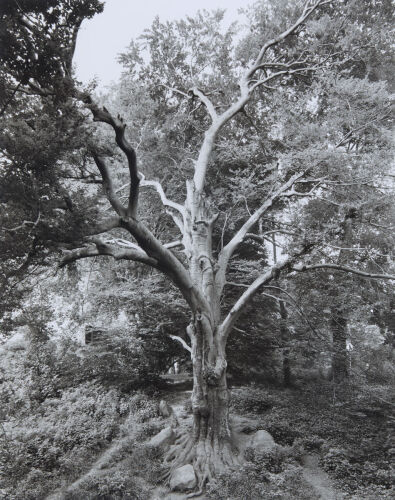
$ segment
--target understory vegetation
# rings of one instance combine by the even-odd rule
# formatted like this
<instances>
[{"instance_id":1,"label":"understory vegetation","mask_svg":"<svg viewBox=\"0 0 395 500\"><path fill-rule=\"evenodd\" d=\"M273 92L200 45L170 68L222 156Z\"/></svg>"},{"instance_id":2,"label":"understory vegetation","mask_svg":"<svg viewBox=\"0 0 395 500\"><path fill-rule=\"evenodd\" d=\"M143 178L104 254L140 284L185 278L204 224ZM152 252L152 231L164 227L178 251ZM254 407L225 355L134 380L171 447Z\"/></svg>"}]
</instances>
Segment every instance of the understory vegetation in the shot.
<instances>
[{"instance_id":1,"label":"understory vegetation","mask_svg":"<svg viewBox=\"0 0 395 500\"><path fill-rule=\"evenodd\" d=\"M315 498L302 487L293 490L294 481L290 480L288 488L281 492L271 491L270 478L265 484L264 471L281 473L284 469L280 462L292 463L291 472L295 466L301 466L303 457L306 453L319 454L319 464L335 482L337 488L348 499L392 498L393 489L392 465L394 450L393 445L394 419L392 399L393 393L391 386L375 384L371 386L355 385L351 384L339 387L329 382L318 382L304 381L290 391L268 386L238 389L233 396L232 406L239 412L244 408L243 414L250 413L256 417L256 427L268 430L278 444L282 445L287 451L291 446L292 453L282 452L264 457L252 457L251 472L255 471L251 487L256 488L256 482L262 481L262 496L254 496L253 489L245 497L234 495L234 498ZM223 488L229 488L229 497L236 486L237 480L233 474L222 479L218 492ZM240 485L245 485L240 472ZM296 475L301 480L300 470Z\"/></svg>"},{"instance_id":2,"label":"understory vegetation","mask_svg":"<svg viewBox=\"0 0 395 500\"><path fill-rule=\"evenodd\" d=\"M0 395L2 412L0 442L1 499L37 500L77 482L73 489L65 493L65 499L127 499L146 500L159 485L165 471L162 460L163 451L148 443L167 423L159 413L159 400L177 390L162 380L160 386L149 377L140 377L140 387L119 389L111 378L105 382L102 375L95 372L89 380L71 379L67 371L59 370L59 366L65 367L72 351L69 344L66 352L58 346L57 358L46 356L43 343L40 349L40 373L32 360L38 349L36 342L20 337L4 345L0 354L2 383ZM303 475L305 455L317 455L320 468L328 474L336 488L347 499L393 498L391 464L394 450L392 440L394 424L390 384L374 381L362 383L358 379L339 386L330 381L299 377L292 388L284 388L281 383L253 383L232 389L230 408L232 417L246 419L245 433L252 434L258 429L265 429L273 436L277 446L269 452L246 449L244 465L221 475L208 485L207 494L211 500L302 499L316 500L318 493ZM88 367L97 357L97 353L86 346L78 351ZM183 401L184 411L191 409L187 392Z\"/></svg>"}]
</instances>

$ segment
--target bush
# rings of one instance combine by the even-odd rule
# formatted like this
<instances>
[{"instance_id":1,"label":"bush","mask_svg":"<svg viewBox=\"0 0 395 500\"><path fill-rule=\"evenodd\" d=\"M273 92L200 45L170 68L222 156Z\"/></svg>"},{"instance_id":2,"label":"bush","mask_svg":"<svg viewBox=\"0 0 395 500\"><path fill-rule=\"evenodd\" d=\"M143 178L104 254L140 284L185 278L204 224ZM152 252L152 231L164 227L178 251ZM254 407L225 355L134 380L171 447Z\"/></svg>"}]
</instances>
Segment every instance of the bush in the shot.
<instances>
[{"instance_id":1,"label":"bush","mask_svg":"<svg viewBox=\"0 0 395 500\"><path fill-rule=\"evenodd\" d=\"M8 458L6 468L6 472L16 480L28 473L32 469L37 469L47 473L59 468L70 458L72 462L79 455L91 454L101 448L115 436L119 427L118 394L114 390L106 392L94 384L85 384L83 386L65 391L60 399L47 400L40 406L40 412L23 418L16 424L8 423L4 424L5 435L12 444L12 449L7 445Z\"/></svg>"},{"instance_id":2,"label":"bush","mask_svg":"<svg viewBox=\"0 0 395 500\"><path fill-rule=\"evenodd\" d=\"M85 472L87 467L95 460L99 451L110 444L112 440L121 433L125 436L129 436L133 442L155 432L155 417L158 422L158 403L156 399L139 392L129 396L123 396L114 389L108 390L94 383L86 383L74 388L65 390L59 399L46 399L35 413L4 423L4 433L0 435L0 463L5 480L5 486L13 492L14 498L43 498L51 490L56 489L63 480L69 482ZM140 452L140 447L129 446L133 456L137 454L141 455L137 462L142 463L144 456L148 461L155 453L151 451ZM27 491L33 491L32 496L15 494L23 488ZM138 475L137 465L135 470Z\"/></svg>"},{"instance_id":3,"label":"bush","mask_svg":"<svg viewBox=\"0 0 395 500\"><path fill-rule=\"evenodd\" d=\"M232 397L230 402L230 406L232 410L241 414L250 413L261 414L271 409L276 403L275 399L264 390L259 388L248 387L232 392Z\"/></svg>"},{"instance_id":4,"label":"bush","mask_svg":"<svg viewBox=\"0 0 395 500\"><path fill-rule=\"evenodd\" d=\"M65 496L65 500L79 500L83 498L85 500L116 500L120 499L127 500L144 500L146 497L142 488L137 482L135 478L129 474L127 470L111 469L103 472L100 471L81 482L75 490L68 492Z\"/></svg>"},{"instance_id":5,"label":"bush","mask_svg":"<svg viewBox=\"0 0 395 500\"><path fill-rule=\"evenodd\" d=\"M209 485L207 495L212 500L241 500L255 500L259 499L272 500L318 500L319 498L311 487L303 478L300 466L289 465L281 474L274 474L264 471L257 465L250 462L239 469L231 472L220 475L214 483Z\"/></svg>"},{"instance_id":6,"label":"bush","mask_svg":"<svg viewBox=\"0 0 395 500\"><path fill-rule=\"evenodd\" d=\"M295 440L296 439L301 437L301 433L291 424L286 422L284 424L278 423L270 424L267 426L267 430L273 437L276 442L277 443L284 446L292 446Z\"/></svg>"},{"instance_id":7,"label":"bush","mask_svg":"<svg viewBox=\"0 0 395 500\"><path fill-rule=\"evenodd\" d=\"M137 392L128 399L128 406L130 415L133 415L134 420L138 422L145 422L151 419L159 416L159 407L157 399L150 398L145 394L141 392Z\"/></svg>"},{"instance_id":8,"label":"bush","mask_svg":"<svg viewBox=\"0 0 395 500\"><path fill-rule=\"evenodd\" d=\"M390 460L383 457L382 463L374 463L361 456L358 460L349 452L345 449L341 448L330 448L323 458L322 461L323 468L340 482L343 489L347 491L352 492L362 486L361 478L363 478L363 486L366 487L372 485L377 486L383 489L391 489L392 483L391 464Z\"/></svg>"},{"instance_id":9,"label":"bush","mask_svg":"<svg viewBox=\"0 0 395 500\"><path fill-rule=\"evenodd\" d=\"M298 442L294 447L277 447L269 452L262 452L249 448L245 451L246 464L239 469L220 475L213 484L209 485L209 498L213 500L221 500L225 498L233 500L256 500L262 498L272 500L313 499L317 498L309 486L302 477L300 466L303 453L303 449Z\"/></svg>"}]
</instances>

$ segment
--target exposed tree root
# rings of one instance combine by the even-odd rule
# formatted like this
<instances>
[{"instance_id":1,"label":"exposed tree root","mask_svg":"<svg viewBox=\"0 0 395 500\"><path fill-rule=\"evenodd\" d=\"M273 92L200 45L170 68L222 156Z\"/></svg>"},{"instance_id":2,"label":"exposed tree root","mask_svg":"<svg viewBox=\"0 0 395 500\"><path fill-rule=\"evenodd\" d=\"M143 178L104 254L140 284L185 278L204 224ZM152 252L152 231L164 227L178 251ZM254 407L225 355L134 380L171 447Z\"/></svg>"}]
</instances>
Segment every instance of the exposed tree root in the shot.
<instances>
[{"instance_id":1,"label":"exposed tree root","mask_svg":"<svg viewBox=\"0 0 395 500\"><path fill-rule=\"evenodd\" d=\"M197 486L198 490L190 494L187 498L199 496L203 491L207 483L212 482L215 477L228 470L239 466L243 462L229 439L220 440L207 438L203 440L194 440L185 430L179 436L174 444L165 455L164 462L169 468L163 479L169 482L172 474L176 469L190 463L193 467L197 478Z\"/></svg>"}]
</instances>

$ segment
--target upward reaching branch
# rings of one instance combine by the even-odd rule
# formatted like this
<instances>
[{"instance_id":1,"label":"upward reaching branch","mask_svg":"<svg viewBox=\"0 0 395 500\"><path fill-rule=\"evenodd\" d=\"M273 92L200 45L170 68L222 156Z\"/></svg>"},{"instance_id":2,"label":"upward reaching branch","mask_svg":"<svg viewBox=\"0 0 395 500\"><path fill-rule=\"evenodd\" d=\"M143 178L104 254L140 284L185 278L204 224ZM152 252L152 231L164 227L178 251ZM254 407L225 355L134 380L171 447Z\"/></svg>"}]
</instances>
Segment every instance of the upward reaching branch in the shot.
<instances>
[{"instance_id":1,"label":"upward reaching branch","mask_svg":"<svg viewBox=\"0 0 395 500\"><path fill-rule=\"evenodd\" d=\"M215 142L217 136L222 127L247 104L254 90L260 86L265 86L265 83L286 75L293 74L299 74L316 69L315 66L308 66L306 61L302 60L294 61L288 64L282 64L282 70L267 75L264 79L252 80L255 73L264 66L264 58L269 48L276 45L297 31L297 30L319 6L329 3L332 0L306 0L303 11L298 20L288 29L283 32L275 38L270 40L263 45L253 65L244 73L239 82L240 92L240 98L221 114L217 115L214 104L211 101L202 91L196 88L191 89L192 93L200 98L205 105L212 119L212 123L210 127L206 132L199 156L195 164L194 182L195 188L198 192L202 192L205 184L205 179L209 161Z\"/></svg>"},{"instance_id":2,"label":"upward reaching branch","mask_svg":"<svg viewBox=\"0 0 395 500\"><path fill-rule=\"evenodd\" d=\"M297 30L308 18L318 7L328 3L332 0L306 0L302 13L296 22L289 28L276 37L270 40L263 45L254 63L251 67L247 72L244 77L246 81L250 80L256 71L262 67L263 61L268 49L278 44L289 36L296 32Z\"/></svg>"},{"instance_id":3,"label":"upward reaching branch","mask_svg":"<svg viewBox=\"0 0 395 500\"><path fill-rule=\"evenodd\" d=\"M291 257L280 263L275 265L266 272L260 276L247 288L234 305L222 323L219 328L219 333L225 344L227 339L227 338L236 322L254 296L262 286L276 278L281 270L291 265L295 258Z\"/></svg>"},{"instance_id":4,"label":"upward reaching branch","mask_svg":"<svg viewBox=\"0 0 395 500\"><path fill-rule=\"evenodd\" d=\"M266 211L272 206L276 199L280 197L282 193L288 190L299 178L303 177L304 173L300 173L294 175L270 196L249 218L237 232L225 247L221 251L218 258L219 268L216 278L217 285L220 291L225 283L225 276L229 260L237 248L242 242L251 229L259 220Z\"/></svg>"},{"instance_id":5,"label":"upward reaching branch","mask_svg":"<svg viewBox=\"0 0 395 500\"><path fill-rule=\"evenodd\" d=\"M148 186L154 187L154 188L158 193L164 206L172 208L179 212L184 218L185 214L185 210L183 206L179 204L168 199L166 196L162 186L159 181L147 180L140 174L142 177L140 184L141 187Z\"/></svg>"},{"instance_id":6,"label":"upward reaching branch","mask_svg":"<svg viewBox=\"0 0 395 500\"><path fill-rule=\"evenodd\" d=\"M136 217L137 213L138 199L138 195L140 180L139 172L138 174L136 152L126 138L125 134L126 124L119 114L115 119L105 107L101 108L95 103L89 95L76 91L76 95L86 106L92 113L94 121L97 121L109 124L114 129L116 142L119 147L124 153L127 158L130 178L130 186L129 201L127 209L127 215L131 217Z\"/></svg>"},{"instance_id":7,"label":"upward reaching branch","mask_svg":"<svg viewBox=\"0 0 395 500\"><path fill-rule=\"evenodd\" d=\"M218 116L216 112L215 108L213 104L210 100L201 90L196 87L190 89L190 93L200 98L200 99L206 107L211 117L213 122L217 119Z\"/></svg>"},{"instance_id":8,"label":"upward reaching branch","mask_svg":"<svg viewBox=\"0 0 395 500\"><path fill-rule=\"evenodd\" d=\"M111 176L107 166L102 158L99 157L96 152L92 151L92 155L95 162L99 170L103 180L103 186L105 190L106 195L111 205L119 216L126 216L126 210L120 201L115 192Z\"/></svg>"}]
</instances>

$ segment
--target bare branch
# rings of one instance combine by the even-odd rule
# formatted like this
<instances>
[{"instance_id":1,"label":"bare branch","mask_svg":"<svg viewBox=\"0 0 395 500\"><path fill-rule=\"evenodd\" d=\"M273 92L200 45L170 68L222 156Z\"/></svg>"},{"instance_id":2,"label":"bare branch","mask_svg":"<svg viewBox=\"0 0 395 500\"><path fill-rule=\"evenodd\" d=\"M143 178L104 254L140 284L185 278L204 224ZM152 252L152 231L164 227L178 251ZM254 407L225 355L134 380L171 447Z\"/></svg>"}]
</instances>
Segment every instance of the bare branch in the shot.
<instances>
[{"instance_id":1,"label":"bare branch","mask_svg":"<svg viewBox=\"0 0 395 500\"><path fill-rule=\"evenodd\" d=\"M232 282L228 281L226 281L225 285L235 286L237 287L248 288L249 286L249 285L241 283Z\"/></svg>"},{"instance_id":2,"label":"bare branch","mask_svg":"<svg viewBox=\"0 0 395 500\"><path fill-rule=\"evenodd\" d=\"M137 262L143 263L152 267L157 268L158 264L156 260L149 257L143 251L130 248L126 249L120 249L102 241L96 240L95 244L80 248L74 249L70 251L66 251L64 256L59 265L60 268L78 260L91 257L102 256L110 256L117 260L131 260Z\"/></svg>"},{"instance_id":3,"label":"bare branch","mask_svg":"<svg viewBox=\"0 0 395 500\"><path fill-rule=\"evenodd\" d=\"M245 291L236 302L222 323L219 328L219 334L225 342L234 325L251 300L261 287L272 280L277 278L281 270L291 266L298 256L293 257L290 257L282 262L273 266L266 272L257 278Z\"/></svg>"},{"instance_id":4,"label":"bare branch","mask_svg":"<svg viewBox=\"0 0 395 500\"><path fill-rule=\"evenodd\" d=\"M255 211L223 249L220 253L218 260L220 269L217 275L217 282L224 281L227 265L232 255L236 249L244 239L249 231L258 221L261 217L273 204L277 198L294 184L296 180L302 177L305 173L300 173L294 175L286 182L265 201L258 210Z\"/></svg>"},{"instance_id":5,"label":"bare branch","mask_svg":"<svg viewBox=\"0 0 395 500\"><path fill-rule=\"evenodd\" d=\"M21 229L25 228L27 226L33 227L37 226L40 220L41 215L40 211L35 221L24 221L19 225L15 227L11 228L7 228L3 227L2 229L5 231L10 232L16 232Z\"/></svg>"},{"instance_id":6,"label":"bare branch","mask_svg":"<svg viewBox=\"0 0 395 500\"><path fill-rule=\"evenodd\" d=\"M177 341L177 342L181 343L181 344L188 352L192 353L192 349L191 348L185 341L185 340L178 336L173 335L169 335L172 339Z\"/></svg>"},{"instance_id":7,"label":"bare branch","mask_svg":"<svg viewBox=\"0 0 395 500\"><path fill-rule=\"evenodd\" d=\"M179 90L179 89L174 88L162 83L158 83L160 84L158 85L166 88L172 92L177 93L188 99L191 99L191 95L188 94Z\"/></svg>"},{"instance_id":8,"label":"bare branch","mask_svg":"<svg viewBox=\"0 0 395 500\"><path fill-rule=\"evenodd\" d=\"M270 75L263 79L257 80L249 89L250 93L251 92L261 85L268 87L267 86L266 84L272 80L277 78L281 76L296 74L300 74L307 71L313 71L317 69L316 65L310 67L304 67L296 69L291 69L285 70L270 74ZM273 88L270 89L273 90Z\"/></svg>"},{"instance_id":9,"label":"bare branch","mask_svg":"<svg viewBox=\"0 0 395 500\"><path fill-rule=\"evenodd\" d=\"M268 49L277 44L296 31L318 7L330 3L331 0L307 0L301 15L294 25L274 39L267 42L262 48L257 58L252 67L247 70L240 80L239 85L241 91L239 99L235 102L220 115L217 115L214 107L210 100L203 93L197 89L193 90L200 98L207 108L212 119L212 124L205 134L204 140L200 150L199 156L195 164L194 183L195 188L199 193L203 190L209 161L214 145L217 136L222 127L246 105L250 99L252 93L258 86L266 86L265 84L270 81L281 76L315 70L317 66L310 66L302 65L302 67L295 68L296 61L289 63L286 69L274 73L263 79L259 79L250 86L255 72L259 69L263 63L263 59ZM305 61L299 61L300 64Z\"/></svg>"},{"instance_id":10,"label":"bare branch","mask_svg":"<svg viewBox=\"0 0 395 500\"><path fill-rule=\"evenodd\" d=\"M130 177L130 184L129 201L126 215L135 217L137 213L138 197L140 178L137 167L137 163L136 152L126 138L125 134L126 124L121 116L119 114L115 119L105 107L101 108L93 101L90 95L80 92L75 89L75 96L82 101L91 112L95 121L109 124L114 129L116 142L118 146L123 152L127 158Z\"/></svg>"},{"instance_id":11,"label":"bare branch","mask_svg":"<svg viewBox=\"0 0 395 500\"><path fill-rule=\"evenodd\" d=\"M213 122L218 118L215 108L213 104L209 98L199 89L196 87L192 88L191 88L189 92L198 97L203 103L206 107L211 117Z\"/></svg>"},{"instance_id":12,"label":"bare branch","mask_svg":"<svg viewBox=\"0 0 395 500\"><path fill-rule=\"evenodd\" d=\"M139 182L141 187L154 187L160 196L163 205L172 208L176 210L185 218L185 210L182 205L172 201L167 198L165 194L162 186L159 181L145 180L144 176L140 173L141 178L143 179Z\"/></svg>"},{"instance_id":13,"label":"bare branch","mask_svg":"<svg viewBox=\"0 0 395 500\"><path fill-rule=\"evenodd\" d=\"M191 308L193 312L205 310L209 311L210 307L200 290L194 285L188 272L178 258L156 238L148 228L140 221L131 217L125 217L121 219L121 227L127 230L136 240L140 248L151 258L157 261L157 268L163 272L176 285Z\"/></svg>"},{"instance_id":14,"label":"bare branch","mask_svg":"<svg viewBox=\"0 0 395 500\"><path fill-rule=\"evenodd\" d=\"M379 274L369 273L353 268L346 266L334 264L325 264L309 265L303 265L293 268L292 270L300 272L317 269L331 269L343 271L355 274L366 278L377 279L384 279L395 280L395 275L385 274Z\"/></svg>"},{"instance_id":15,"label":"bare branch","mask_svg":"<svg viewBox=\"0 0 395 500\"><path fill-rule=\"evenodd\" d=\"M171 249L176 248L182 246L183 246L183 242L180 240L176 240L178 241L171 242L164 244L164 247L168 249Z\"/></svg>"},{"instance_id":16,"label":"bare branch","mask_svg":"<svg viewBox=\"0 0 395 500\"><path fill-rule=\"evenodd\" d=\"M308 18L318 7L331 2L328 0L316 0L314 1L310 0L306 0L302 13L296 22L289 28L276 37L270 40L263 45L254 63L250 69L249 69L244 77L247 82L261 66L265 55L268 49L278 44L289 36L296 32L297 30Z\"/></svg>"},{"instance_id":17,"label":"bare branch","mask_svg":"<svg viewBox=\"0 0 395 500\"><path fill-rule=\"evenodd\" d=\"M94 151L92 154L93 158L99 170L103 180L103 186L105 190L106 195L111 205L119 216L124 216L128 213L125 208L120 201L116 195L112 180L110 174L109 170L103 159L101 159Z\"/></svg>"}]
</instances>

